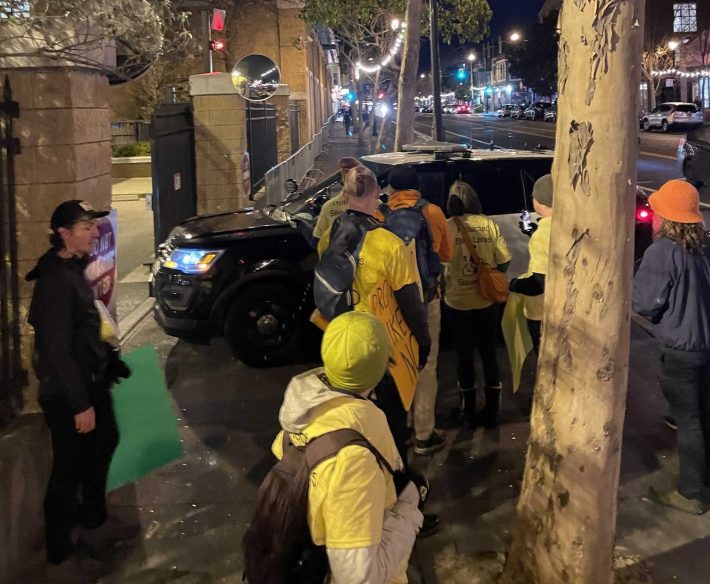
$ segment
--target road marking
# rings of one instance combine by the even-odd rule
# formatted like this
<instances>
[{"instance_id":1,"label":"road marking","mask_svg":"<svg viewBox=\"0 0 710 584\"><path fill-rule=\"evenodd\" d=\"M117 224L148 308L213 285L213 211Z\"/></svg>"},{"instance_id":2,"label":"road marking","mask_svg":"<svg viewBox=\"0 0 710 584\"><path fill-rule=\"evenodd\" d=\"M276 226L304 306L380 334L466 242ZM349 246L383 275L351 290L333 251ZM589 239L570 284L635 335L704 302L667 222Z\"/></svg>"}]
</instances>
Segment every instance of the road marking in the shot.
<instances>
[{"instance_id":1,"label":"road marking","mask_svg":"<svg viewBox=\"0 0 710 584\"><path fill-rule=\"evenodd\" d=\"M649 157L652 157L675 161L677 160L677 156L661 154L645 151L640 151L639 154ZM507 131L514 133L545 138L553 138L552 135L537 134L531 131L525 131L509 129ZM446 132L456 136L461 137L484 144L488 146L490 142L478 140L446 130ZM510 149L505 147L494 144L496 147L503 149ZM490 129L490 128L483 127L479 129Z\"/></svg>"},{"instance_id":2,"label":"road marking","mask_svg":"<svg viewBox=\"0 0 710 584\"><path fill-rule=\"evenodd\" d=\"M140 265L133 270L121 279L120 279L119 283L123 284L130 283L147 283L150 272L150 266Z\"/></svg>"}]
</instances>

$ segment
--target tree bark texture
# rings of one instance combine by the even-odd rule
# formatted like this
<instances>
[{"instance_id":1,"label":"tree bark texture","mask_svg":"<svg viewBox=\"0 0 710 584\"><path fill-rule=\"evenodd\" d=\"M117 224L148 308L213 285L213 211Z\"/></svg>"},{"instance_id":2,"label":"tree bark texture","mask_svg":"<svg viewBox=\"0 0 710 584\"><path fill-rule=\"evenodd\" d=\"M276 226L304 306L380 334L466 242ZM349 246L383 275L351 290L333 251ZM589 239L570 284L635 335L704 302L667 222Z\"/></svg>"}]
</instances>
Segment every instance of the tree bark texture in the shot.
<instances>
[{"instance_id":1,"label":"tree bark texture","mask_svg":"<svg viewBox=\"0 0 710 584\"><path fill-rule=\"evenodd\" d=\"M508 561L501 582L512 584L611 584L621 446L627 391L638 121L636 115L644 15L644 0L565 0L560 14L558 120L553 175L555 193L549 268L546 282L544 331L539 362L525 471Z\"/></svg>"},{"instance_id":2,"label":"tree bark texture","mask_svg":"<svg viewBox=\"0 0 710 584\"><path fill-rule=\"evenodd\" d=\"M404 44L403 58L398 85L398 103L394 151L400 151L403 145L414 142L414 99L416 93L421 33L422 0L409 0L407 8L406 19L407 25Z\"/></svg>"}]
</instances>

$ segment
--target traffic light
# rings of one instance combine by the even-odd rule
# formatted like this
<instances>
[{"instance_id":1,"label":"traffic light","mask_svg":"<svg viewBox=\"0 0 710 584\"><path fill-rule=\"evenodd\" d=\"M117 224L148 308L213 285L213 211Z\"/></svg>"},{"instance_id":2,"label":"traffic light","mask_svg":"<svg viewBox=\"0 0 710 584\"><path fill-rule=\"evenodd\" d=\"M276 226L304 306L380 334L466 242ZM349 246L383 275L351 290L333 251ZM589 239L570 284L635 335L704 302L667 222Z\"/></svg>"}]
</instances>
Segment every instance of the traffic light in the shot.
<instances>
[{"instance_id":1,"label":"traffic light","mask_svg":"<svg viewBox=\"0 0 710 584\"><path fill-rule=\"evenodd\" d=\"M458 69L457 75L457 79L460 80L465 80L466 76L464 69Z\"/></svg>"},{"instance_id":2,"label":"traffic light","mask_svg":"<svg viewBox=\"0 0 710 584\"><path fill-rule=\"evenodd\" d=\"M209 44L209 47L211 51L223 52L226 48L226 42L220 39L214 39L216 40L211 40Z\"/></svg>"},{"instance_id":3,"label":"traffic light","mask_svg":"<svg viewBox=\"0 0 710 584\"><path fill-rule=\"evenodd\" d=\"M355 95L350 91L345 95L345 99L350 102L351 102L355 99Z\"/></svg>"}]
</instances>

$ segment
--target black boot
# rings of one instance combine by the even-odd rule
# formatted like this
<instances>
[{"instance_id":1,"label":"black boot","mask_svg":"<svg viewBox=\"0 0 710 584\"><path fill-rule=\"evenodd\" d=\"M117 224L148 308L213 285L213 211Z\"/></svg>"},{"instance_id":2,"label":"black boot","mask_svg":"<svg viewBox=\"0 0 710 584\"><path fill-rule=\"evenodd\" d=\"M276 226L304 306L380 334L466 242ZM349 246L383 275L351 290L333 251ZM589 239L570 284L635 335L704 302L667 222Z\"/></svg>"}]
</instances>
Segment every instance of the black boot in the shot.
<instances>
[{"instance_id":1,"label":"black boot","mask_svg":"<svg viewBox=\"0 0 710 584\"><path fill-rule=\"evenodd\" d=\"M500 409L501 395L501 389L502 385L498 384L497 386L485 388L485 405L481 415L481 422L484 427L489 428L495 428L498 424L498 414Z\"/></svg>"},{"instance_id":2,"label":"black boot","mask_svg":"<svg viewBox=\"0 0 710 584\"><path fill-rule=\"evenodd\" d=\"M474 428L476 419L475 409L476 401L476 387L464 390L460 389L460 406L454 410L452 418L453 417L456 422L461 423L468 428Z\"/></svg>"}]
</instances>

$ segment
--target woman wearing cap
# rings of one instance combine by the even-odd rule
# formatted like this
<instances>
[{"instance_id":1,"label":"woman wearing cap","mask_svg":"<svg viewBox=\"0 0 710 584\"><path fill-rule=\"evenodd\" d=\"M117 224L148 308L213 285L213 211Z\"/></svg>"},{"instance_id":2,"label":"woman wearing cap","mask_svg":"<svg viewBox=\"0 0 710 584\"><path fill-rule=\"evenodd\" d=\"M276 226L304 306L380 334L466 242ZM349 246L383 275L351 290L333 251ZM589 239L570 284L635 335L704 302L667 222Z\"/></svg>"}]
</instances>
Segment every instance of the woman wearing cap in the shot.
<instances>
[{"instance_id":1,"label":"woman wearing cap","mask_svg":"<svg viewBox=\"0 0 710 584\"><path fill-rule=\"evenodd\" d=\"M39 383L39 401L51 434L53 458L51 474L45 498L46 542L49 581L90 582L100 569L94 560L75 556L71 533L77 524L82 528L80 538L89 543L127 538L137 534L137 527L124 525L114 519L108 520L105 493L108 468L118 441L118 433L110 392L111 385L120 377L127 377L130 373L110 346L101 340L101 321L90 286L83 275L87 262L99 235L95 219L108 215L108 211L96 211L87 202L72 200L60 204L51 216L51 246L25 279L35 282L28 320L35 330L34 364Z\"/></svg>"},{"instance_id":2,"label":"woman wearing cap","mask_svg":"<svg viewBox=\"0 0 710 584\"><path fill-rule=\"evenodd\" d=\"M334 457L319 464L312 472L308 497L308 524L314 544L326 547L333 584L407 582L406 574L407 562L422 521L422 515L418 508L421 498L412 482L397 495L392 475L380 466L374 454L365 447L351 445L345 447ZM374 317L363 312L353 311L334 318L324 333L321 350L323 366L294 377L287 388L279 416L281 428L292 434L291 441L300 446L330 431L346 428L355 430L365 437L394 470L402 470L403 464L383 412L367 398L384 375L389 362L390 344L384 325ZM279 433L271 448L278 458L282 457L283 437Z\"/></svg>"},{"instance_id":3,"label":"woman wearing cap","mask_svg":"<svg viewBox=\"0 0 710 584\"><path fill-rule=\"evenodd\" d=\"M677 488L668 492L651 491L656 502L693 514L703 514L710 502L710 248L703 219L699 209L698 189L683 180L670 180L648 199L655 213L654 220L655 241L646 251L634 281L633 310L657 325L657 336L663 345L660 383L678 427L679 478Z\"/></svg>"}]
</instances>

